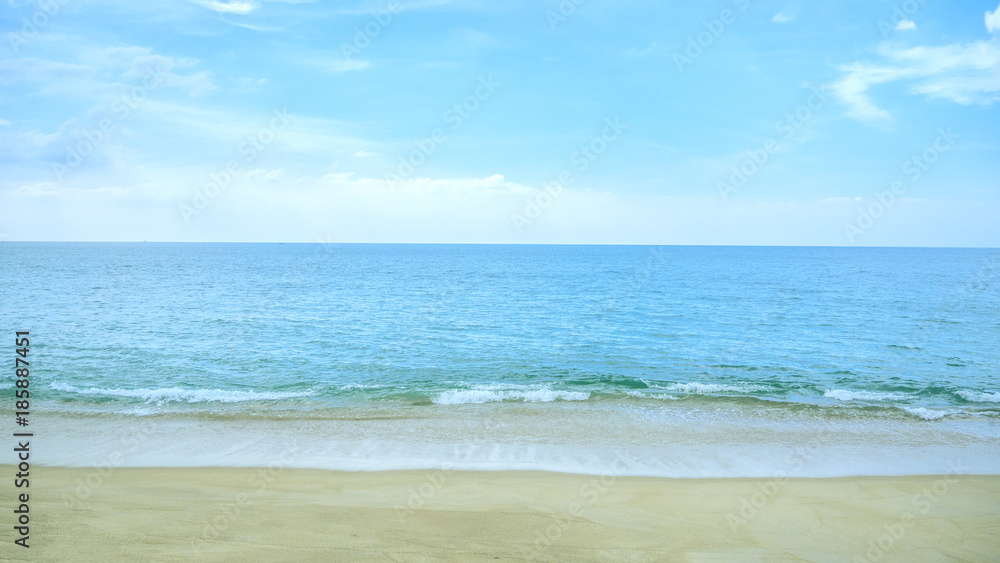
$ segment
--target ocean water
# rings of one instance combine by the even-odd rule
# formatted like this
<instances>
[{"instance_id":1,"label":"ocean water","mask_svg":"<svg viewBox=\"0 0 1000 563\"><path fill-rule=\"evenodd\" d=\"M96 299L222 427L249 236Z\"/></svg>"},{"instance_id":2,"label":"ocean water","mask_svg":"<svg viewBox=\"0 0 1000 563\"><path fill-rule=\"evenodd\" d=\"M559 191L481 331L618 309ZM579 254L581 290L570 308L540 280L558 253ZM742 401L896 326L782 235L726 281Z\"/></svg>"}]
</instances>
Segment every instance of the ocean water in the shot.
<instances>
[{"instance_id":1,"label":"ocean water","mask_svg":"<svg viewBox=\"0 0 1000 563\"><path fill-rule=\"evenodd\" d=\"M123 465L259 465L275 457L279 444L296 443L295 466L349 469L456 467L600 472L624 458L630 474L685 476L763 476L793 466L804 475L934 473L959 460L976 473L1000 473L1000 251L985 249L277 244L25 243L0 243L3 325L13 347L14 330L31 330L32 413L47 464L88 465L122 452L122 435L133 434ZM798 450L804 463L788 460Z\"/></svg>"}]
</instances>

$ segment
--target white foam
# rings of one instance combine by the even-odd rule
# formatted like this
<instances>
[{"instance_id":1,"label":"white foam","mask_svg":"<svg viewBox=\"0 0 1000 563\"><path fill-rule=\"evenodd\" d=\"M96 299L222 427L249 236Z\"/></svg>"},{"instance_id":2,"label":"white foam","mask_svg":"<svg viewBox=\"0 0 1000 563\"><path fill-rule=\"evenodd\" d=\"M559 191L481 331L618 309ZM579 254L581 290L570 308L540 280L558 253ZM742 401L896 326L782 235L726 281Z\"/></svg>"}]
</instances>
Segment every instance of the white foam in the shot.
<instances>
[{"instance_id":1,"label":"white foam","mask_svg":"<svg viewBox=\"0 0 1000 563\"><path fill-rule=\"evenodd\" d=\"M339 386L339 390L344 391L359 389L379 389L387 387L384 385L372 385L353 383L351 384L347 384L340 387Z\"/></svg>"},{"instance_id":2,"label":"white foam","mask_svg":"<svg viewBox=\"0 0 1000 563\"><path fill-rule=\"evenodd\" d=\"M152 415L157 413L156 409L145 407L138 407L122 411L122 414L130 415L135 416L147 416Z\"/></svg>"},{"instance_id":3,"label":"white foam","mask_svg":"<svg viewBox=\"0 0 1000 563\"><path fill-rule=\"evenodd\" d=\"M949 411L929 409L924 407L903 407L904 410L920 418L927 420L936 420L944 417L952 413Z\"/></svg>"},{"instance_id":4,"label":"white foam","mask_svg":"<svg viewBox=\"0 0 1000 563\"><path fill-rule=\"evenodd\" d=\"M113 397L123 397L140 399L148 403L163 404L173 402L197 403L206 402L232 403L265 400L276 400L313 395L312 391L304 392L257 392L252 390L190 389L172 388L144 389L96 388L98 387L80 388L58 382L53 382L48 386L54 390L83 395Z\"/></svg>"},{"instance_id":5,"label":"white foam","mask_svg":"<svg viewBox=\"0 0 1000 563\"><path fill-rule=\"evenodd\" d=\"M590 398L590 392L554 390L547 388L520 388L508 385L489 385L487 386L478 386L471 389L451 389L443 392L431 401L436 404L448 405L463 404L475 404L492 402L513 401L536 402L550 402L558 400L571 401L584 401Z\"/></svg>"},{"instance_id":6,"label":"white foam","mask_svg":"<svg viewBox=\"0 0 1000 563\"><path fill-rule=\"evenodd\" d=\"M633 397L642 398L665 400L678 400L679 398L675 396L666 394L658 393L647 393L640 391L631 390L624 392L628 395Z\"/></svg>"},{"instance_id":7,"label":"white foam","mask_svg":"<svg viewBox=\"0 0 1000 563\"><path fill-rule=\"evenodd\" d=\"M903 400L912 397L903 393L883 392L859 390L829 389L824 392L824 397L831 398L841 401L853 401L857 400L864 401L873 401L877 402L888 401Z\"/></svg>"},{"instance_id":8,"label":"white foam","mask_svg":"<svg viewBox=\"0 0 1000 563\"><path fill-rule=\"evenodd\" d=\"M768 387L756 384L745 383L741 384L708 384L696 382L691 382L687 383L677 383L659 388L677 392L693 394L734 393L749 393L768 390Z\"/></svg>"},{"instance_id":9,"label":"white foam","mask_svg":"<svg viewBox=\"0 0 1000 563\"><path fill-rule=\"evenodd\" d=\"M970 390L960 390L955 393L966 400L974 402L991 402L996 403L1000 402L1000 393L992 393Z\"/></svg>"}]
</instances>

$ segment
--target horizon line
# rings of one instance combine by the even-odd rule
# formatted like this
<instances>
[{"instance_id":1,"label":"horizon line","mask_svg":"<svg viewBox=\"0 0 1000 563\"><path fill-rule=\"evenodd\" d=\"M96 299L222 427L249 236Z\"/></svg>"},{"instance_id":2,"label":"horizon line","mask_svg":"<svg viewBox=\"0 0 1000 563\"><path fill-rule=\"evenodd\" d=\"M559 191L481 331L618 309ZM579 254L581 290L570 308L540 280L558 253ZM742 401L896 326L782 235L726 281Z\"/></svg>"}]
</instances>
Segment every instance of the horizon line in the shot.
<instances>
[{"instance_id":1,"label":"horizon line","mask_svg":"<svg viewBox=\"0 0 1000 563\"><path fill-rule=\"evenodd\" d=\"M674 247L759 248L841 248L874 249L878 248L923 249L967 249L1000 250L1000 247L988 246L933 246L901 245L894 246L874 245L799 245L719 244L682 244L660 243L518 243L500 242L496 243L486 242L386 242L310 241L173 241L119 240L5 240L0 239L0 243L57 244L242 244L347 245L375 245L468 246L597 246Z\"/></svg>"}]
</instances>

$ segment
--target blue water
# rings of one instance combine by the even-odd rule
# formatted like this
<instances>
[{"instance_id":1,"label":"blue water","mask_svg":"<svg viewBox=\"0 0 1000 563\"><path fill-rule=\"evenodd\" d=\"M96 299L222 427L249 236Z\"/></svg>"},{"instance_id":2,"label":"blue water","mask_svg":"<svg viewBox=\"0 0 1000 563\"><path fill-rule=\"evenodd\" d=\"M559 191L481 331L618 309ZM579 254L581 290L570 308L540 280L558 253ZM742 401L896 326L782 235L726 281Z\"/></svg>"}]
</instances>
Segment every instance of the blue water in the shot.
<instances>
[{"instance_id":1,"label":"blue water","mask_svg":"<svg viewBox=\"0 0 1000 563\"><path fill-rule=\"evenodd\" d=\"M65 416L139 416L337 418L343 413L377 412L403 418L447 417L471 405L493 405L491 412L549 413L553 420L569 420L586 412L608 417L686 416L724 411L752 417L764 412L771 422L834 419L899 420L927 426L958 420L985 420L993 432L1000 409L1000 252L986 249L274 244L14 243L0 243L3 331L31 330L35 409Z\"/></svg>"},{"instance_id":2,"label":"blue water","mask_svg":"<svg viewBox=\"0 0 1000 563\"><path fill-rule=\"evenodd\" d=\"M464 397L447 391L508 385L515 401L519 387L589 394L590 398L656 395L744 396L823 405L853 401L881 405L916 405L970 413L1000 403L1000 300L997 253L991 250L693 247L203 244L5 244L0 249L4 279L19 281L4 292L4 318L9 330L31 329L48 389L44 396L59 402L118 404L212 399L192 392L211 389L306 396L319 404L392 400L418 404ZM101 389L143 390L131 395L74 390ZM175 398L154 391L174 388L184 391ZM468 394L468 400L489 399L489 394Z\"/></svg>"}]
</instances>

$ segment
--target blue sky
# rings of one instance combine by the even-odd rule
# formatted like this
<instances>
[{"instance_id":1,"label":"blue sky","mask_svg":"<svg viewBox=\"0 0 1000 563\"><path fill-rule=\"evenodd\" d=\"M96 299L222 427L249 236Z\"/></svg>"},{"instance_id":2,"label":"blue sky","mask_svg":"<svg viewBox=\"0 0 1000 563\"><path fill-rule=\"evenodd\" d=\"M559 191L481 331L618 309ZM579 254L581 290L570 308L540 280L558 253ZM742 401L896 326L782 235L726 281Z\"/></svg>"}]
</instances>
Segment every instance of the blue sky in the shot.
<instances>
[{"instance_id":1,"label":"blue sky","mask_svg":"<svg viewBox=\"0 0 1000 563\"><path fill-rule=\"evenodd\" d=\"M338 2L222 0L119 2L76 0L8 0L0 9L4 37L0 51L0 236L7 240L106 240L984 246L1000 247L1000 6L990 1L753 1L682 2L566 0L559 2L414 1Z\"/></svg>"}]
</instances>

